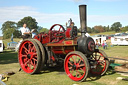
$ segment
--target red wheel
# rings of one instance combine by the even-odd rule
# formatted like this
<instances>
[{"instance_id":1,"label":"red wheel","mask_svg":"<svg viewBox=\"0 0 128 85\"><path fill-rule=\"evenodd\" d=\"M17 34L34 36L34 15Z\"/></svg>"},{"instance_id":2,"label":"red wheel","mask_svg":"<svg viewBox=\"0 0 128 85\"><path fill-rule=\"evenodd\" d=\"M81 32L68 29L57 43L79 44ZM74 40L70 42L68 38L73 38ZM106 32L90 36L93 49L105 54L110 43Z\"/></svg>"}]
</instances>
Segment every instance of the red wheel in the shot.
<instances>
[{"instance_id":1,"label":"red wheel","mask_svg":"<svg viewBox=\"0 0 128 85\"><path fill-rule=\"evenodd\" d=\"M64 64L65 71L66 73L69 77L71 79L75 81L84 81L86 78L88 74L89 66L89 65L88 61L86 57L83 53L76 51L72 51L74 52L71 52L66 56Z\"/></svg>"},{"instance_id":2,"label":"red wheel","mask_svg":"<svg viewBox=\"0 0 128 85\"><path fill-rule=\"evenodd\" d=\"M27 73L32 74L39 72L40 68L39 70L40 66L41 62L40 64L41 60L40 62L41 59L40 58L41 54L40 56L40 51L38 46L35 41L31 40L24 40L21 44L19 50L18 57L19 63L23 71Z\"/></svg>"},{"instance_id":3,"label":"red wheel","mask_svg":"<svg viewBox=\"0 0 128 85\"><path fill-rule=\"evenodd\" d=\"M90 72L95 75L104 75L105 74L107 70L109 65L109 61L106 54L101 50L97 50L99 51L95 51L93 54L92 56L91 54L90 67Z\"/></svg>"}]
</instances>

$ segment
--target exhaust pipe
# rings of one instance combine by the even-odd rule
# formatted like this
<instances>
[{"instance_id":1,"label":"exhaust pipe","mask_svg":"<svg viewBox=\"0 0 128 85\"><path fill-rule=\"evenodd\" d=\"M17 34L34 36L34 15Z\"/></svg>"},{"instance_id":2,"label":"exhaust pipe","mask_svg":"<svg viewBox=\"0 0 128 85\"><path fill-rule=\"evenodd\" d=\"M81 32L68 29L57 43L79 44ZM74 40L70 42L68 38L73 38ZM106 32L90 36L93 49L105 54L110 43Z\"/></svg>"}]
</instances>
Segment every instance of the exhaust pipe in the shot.
<instances>
[{"instance_id":1,"label":"exhaust pipe","mask_svg":"<svg viewBox=\"0 0 128 85\"><path fill-rule=\"evenodd\" d=\"M86 5L79 5L79 9L80 19L81 31L82 38L83 36L84 38L87 31L87 23L86 10Z\"/></svg>"}]
</instances>

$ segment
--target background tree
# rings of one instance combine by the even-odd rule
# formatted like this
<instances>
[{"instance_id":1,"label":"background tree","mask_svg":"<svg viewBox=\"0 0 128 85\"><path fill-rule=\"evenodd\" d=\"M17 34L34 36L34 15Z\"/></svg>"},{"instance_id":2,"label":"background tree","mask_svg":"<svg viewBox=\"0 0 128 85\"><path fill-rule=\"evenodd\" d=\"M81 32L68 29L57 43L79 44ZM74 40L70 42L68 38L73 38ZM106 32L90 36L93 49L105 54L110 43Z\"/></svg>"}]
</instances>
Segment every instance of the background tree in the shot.
<instances>
[{"instance_id":1,"label":"background tree","mask_svg":"<svg viewBox=\"0 0 128 85\"><path fill-rule=\"evenodd\" d=\"M119 32L121 27L122 27L122 24L120 22L116 22L111 25L111 30L117 32Z\"/></svg>"},{"instance_id":2,"label":"background tree","mask_svg":"<svg viewBox=\"0 0 128 85\"><path fill-rule=\"evenodd\" d=\"M21 38L21 31L16 29L13 33L14 38Z\"/></svg>"},{"instance_id":3,"label":"background tree","mask_svg":"<svg viewBox=\"0 0 128 85\"><path fill-rule=\"evenodd\" d=\"M128 26L127 26L120 28L121 31L124 32L128 31Z\"/></svg>"},{"instance_id":4,"label":"background tree","mask_svg":"<svg viewBox=\"0 0 128 85\"><path fill-rule=\"evenodd\" d=\"M94 29L95 33L104 32L104 28L100 25L98 26L94 26Z\"/></svg>"},{"instance_id":5,"label":"background tree","mask_svg":"<svg viewBox=\"0 0 128 85\"><path fill-rule=\"evenodd\" d=\"M41 32L48 33L49 30L47 28L43 28L39 31Z\"/></svg>"},{"instance_id":6,"label":"background tree","mask_svg":"<svg viewBox=\"0 0 128 85\"><path fill-rule=\"evenodd\" d=\"M91 27L87 27L87 33L92 33L92 31Z\"/></svg>"},{"instance_id":7,"label":"background tree","mask_svg":"<svg viewBox=\"0 0 128 85\"><path fill-rule=\"evenodd\" d=\"M15 22L11 21L7 21L2 24L2 29L1 27L2 33L3 33L9 29L9 28L16 29L16 25L17 26Z\"/></svg>"},{"instance_id":8,"label":"background tree","mask_svg":"<svg viewBox=\"0 0 128 85\"><path fill-rule=\"evenodd\" d=\"M104 31L107 32L109 31L109 25L107 26L103 26Z\"/></svg>"},{"instance_id":9,"label":"background tree","mask_svg":"<svg viewBox=\"0 0 128 85\"><path fill-rule=\"evenodd\" d=\"M31 17L32 16L27 16L29 17L25 17L18 22L17 26L18 28L22 27L24 23L26 23L28 28L31 30L32 29L38 29L37 23L38 24L36 21L36 19Z\"/></svg>"},{"instance_id":10,"label":"background tree","mask_svg":"<svg viewBox=\"0 0 128 85\"><path fill-rule=\"evenodd\" d=\"M11 28L9 28L5 31L4 31L3 35L3 39L6 39L11 38L12 35L15 29Z\"/></svg>"},{"instance_id":11,"label":"background tree","mask_svg":"<svg viewBox=\"0 0 128 85\"><path fill-rule=\"evenodd\" d=\"M95 32L95 30L93 26L91 30L93 32Z\"/></svg>"},{"instance_id":12,"label":"background tree","mask_svg":"<svg viewBox=\"0 0 128 85\"><path fill-rule=\"evenodd\" d=\"M1 31L2 29L3 39L5 39L10 38L13 32L14 33L16 31L17 25L15 22L11 21L7 21L3 23L2 26ZM15 34L14 37L16 37Z\"/></svg>"}]
</instances>

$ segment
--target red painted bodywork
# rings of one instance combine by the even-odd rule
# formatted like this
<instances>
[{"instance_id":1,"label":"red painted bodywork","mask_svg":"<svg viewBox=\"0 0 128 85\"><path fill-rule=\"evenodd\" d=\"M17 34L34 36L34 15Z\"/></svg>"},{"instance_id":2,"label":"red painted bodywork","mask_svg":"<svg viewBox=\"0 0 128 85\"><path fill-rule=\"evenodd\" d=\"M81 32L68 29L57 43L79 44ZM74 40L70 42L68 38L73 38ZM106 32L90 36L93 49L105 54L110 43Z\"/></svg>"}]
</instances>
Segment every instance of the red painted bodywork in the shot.
<instances>
[{"instance_id":1,"label":"red painted bodywork","mask_svg":"<svg viewBox=\"0 0 128 85\"><path fill-rule=\"evenodd\" d=\"M34 39L35 39L39 40L42 44L48 47L51 47L52 52L56 54L66 54L72 51L75 51L75 47L77 44L77 38L71 40L71 38L70 40L66 40L66 38L70 38L72 36L70 34L71 28L70 27L65 31L64 27L63 30L63 32L60 32L60 30L62 27L62 25L56 24L54 25L50 28L50 29L48 33L41 33L35 36ZM60 27L59 30L53 30L55 26L59 26Z\"/></svg>"},{"instance_id":2,"label":"red painted bodywork","mask_svg":"<svg viewBox=\"0 0 128 85\"><path fill-rule=\"evenodd\" d=\"M71 28L67 28L66 32L65 33L66 38L70 38L72 36L70 34Z\"/></svg>"}]
</instances>

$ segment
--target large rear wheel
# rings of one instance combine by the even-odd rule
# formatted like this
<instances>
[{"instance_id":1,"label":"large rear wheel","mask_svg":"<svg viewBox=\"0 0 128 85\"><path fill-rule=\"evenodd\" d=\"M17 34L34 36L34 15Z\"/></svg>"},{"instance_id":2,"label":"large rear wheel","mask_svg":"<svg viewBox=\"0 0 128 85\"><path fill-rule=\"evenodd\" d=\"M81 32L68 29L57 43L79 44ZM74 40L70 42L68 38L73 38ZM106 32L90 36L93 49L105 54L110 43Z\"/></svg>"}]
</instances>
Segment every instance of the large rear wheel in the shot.
<instances>
[{"instance_id":1,"label":"large rear wheel","mask_svg":"<svg viewBox=\"0 0 128 85\"><path fill-rule=\"evenodd\" d=\"M21 44L19 48L18 55L18 57L19 63L23 71L29 74L31 74L38 73L40 69L41 60L41 56L39 48L36 42L32 40L24 40Z\"/></svg>"},{"instance_id":2,"label":"large rear wheel","mask_svg":"<svg viewBox=\"0 0 128 85\"><path fill-rule=\"evenodd\" d=\"M74 52L70 52L66 57L64 62L64 66L66 74L70 77L69 78L75 81L84 81L86 78L88 74L89 68L89 64L87 59L85 55L82 53L78 51L72 51Z\"/></svg>"}]
</instances>

